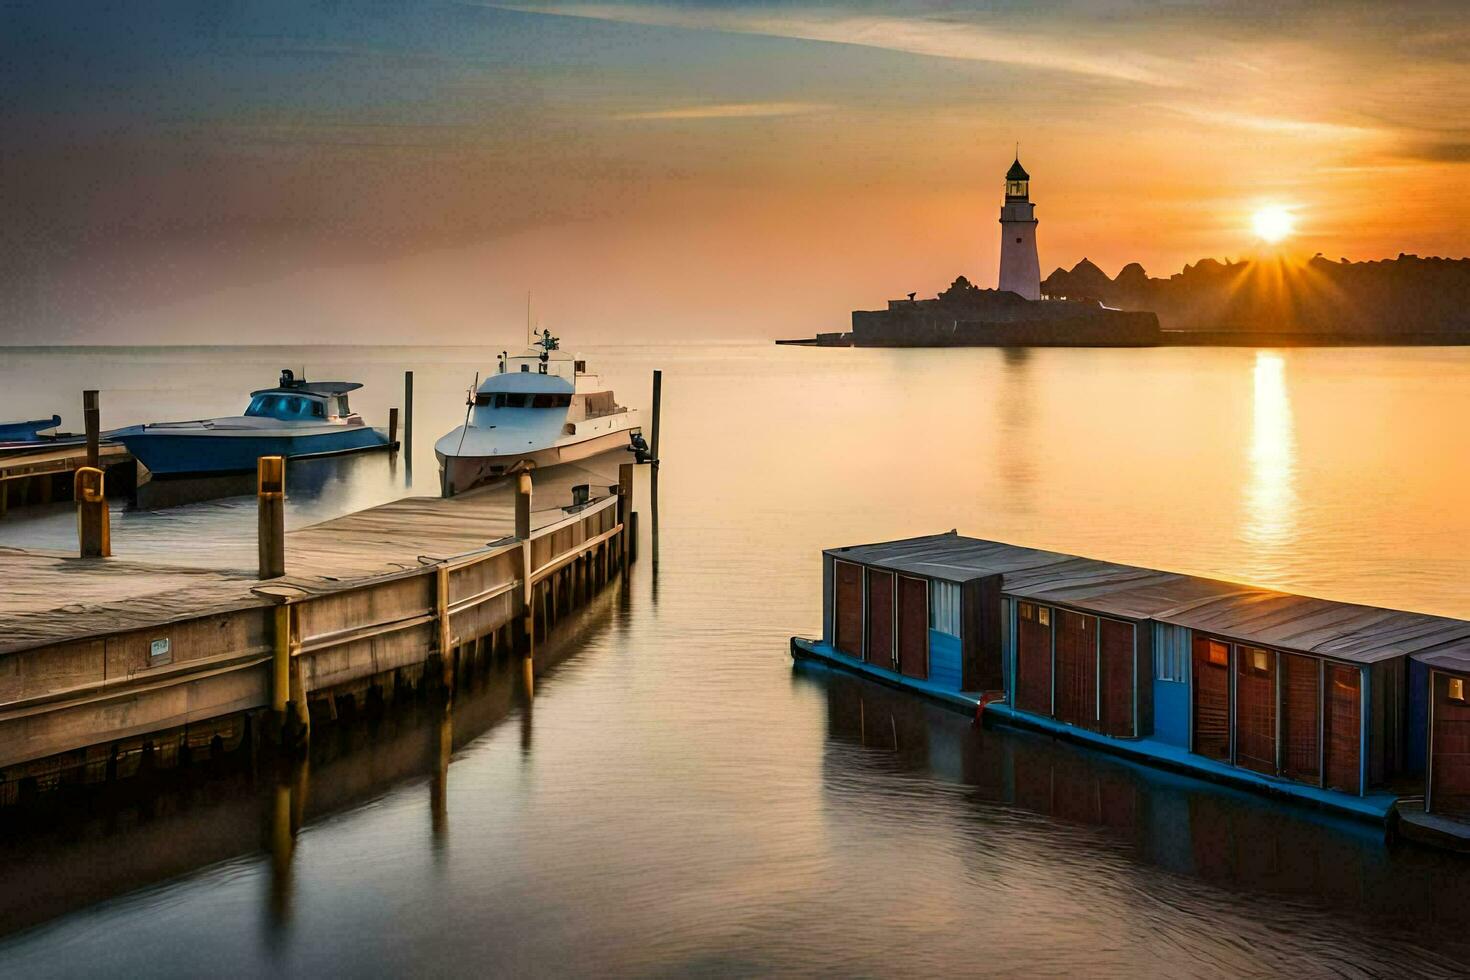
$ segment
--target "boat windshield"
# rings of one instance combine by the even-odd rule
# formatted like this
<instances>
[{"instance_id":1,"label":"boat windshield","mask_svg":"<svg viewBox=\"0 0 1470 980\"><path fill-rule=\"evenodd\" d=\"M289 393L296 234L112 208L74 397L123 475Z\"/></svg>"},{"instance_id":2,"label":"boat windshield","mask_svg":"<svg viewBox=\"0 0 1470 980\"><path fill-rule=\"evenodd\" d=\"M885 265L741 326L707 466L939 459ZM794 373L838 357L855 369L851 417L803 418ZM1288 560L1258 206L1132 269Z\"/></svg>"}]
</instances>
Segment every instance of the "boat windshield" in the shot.
<instances>
[{"instance_id":1,"label":"boat windshield","mask_svg":"<svg viewBox=\"0 0 1470 980\"><path fill-rule=\"evenodd\" d=\"M255 396L244 414L248 417L261 417L287 420L292 419L322 419L326 417L324 402L315 399L294 395L267 393Z\"/></svg>"},{"instance_id":2,"label":"boat windshield","mask_svg":"<svg viewBox=\"0 0 1470 980\"><path fill-rule=\"evenodd\" d=\"M493 393L477 393L475 399L476 406L481 407L508 408L565 408L571 405L571 395L558 393L529 393L495 392Z\"/></svg>"}]
</instances>

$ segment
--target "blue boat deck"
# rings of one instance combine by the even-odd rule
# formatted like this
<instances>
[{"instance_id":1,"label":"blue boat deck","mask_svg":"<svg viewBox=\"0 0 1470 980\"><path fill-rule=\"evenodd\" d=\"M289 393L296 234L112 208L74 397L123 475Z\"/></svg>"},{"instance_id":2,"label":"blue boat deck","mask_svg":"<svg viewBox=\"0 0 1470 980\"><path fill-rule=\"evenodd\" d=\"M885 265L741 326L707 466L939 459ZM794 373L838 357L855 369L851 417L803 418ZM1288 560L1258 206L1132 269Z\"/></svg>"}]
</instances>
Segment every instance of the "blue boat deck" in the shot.
<instances>
[{"instance_id":1,"label":"blue boat deck","mask_svg":"<svg viewBox=\"0 0 1470 980\"><path fill-rule=\"evenodd\" d=\"M1358 819L1384 824L1388 821L1398 798L1393 794L1373 791L1361 797L1258 774L1200 756L1181 747L1150 738L1132 739L1114 738L1018 710L1006 704L993 702L987 705L982 716L986 723L1044 732L1097 749L1207 781L1241 787L1342 813ZM840 652L820 641L793 637L791 647L792 657L822 661L895 688L914 691L949 707L973 715L979 708L981 693L958 691L884 670Z\"/></svg>"}]
</instances>

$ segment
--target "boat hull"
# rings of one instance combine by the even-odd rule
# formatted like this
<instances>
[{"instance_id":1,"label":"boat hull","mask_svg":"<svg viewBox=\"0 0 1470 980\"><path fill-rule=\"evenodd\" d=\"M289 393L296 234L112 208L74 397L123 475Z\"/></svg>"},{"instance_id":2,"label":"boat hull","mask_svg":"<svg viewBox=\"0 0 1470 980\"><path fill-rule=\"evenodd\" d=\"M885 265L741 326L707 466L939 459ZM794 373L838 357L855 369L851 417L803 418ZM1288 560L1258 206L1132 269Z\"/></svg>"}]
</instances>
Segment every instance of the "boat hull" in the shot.
<instances>
[{"instance_id":1,"label":"boat hull","mask_svg":"<svg viewBox=\"0 0 1470 980\"><path fill-rule=\"evenodd\" d=\"M345 454L387 447L388 441L383 434L367 426L356 426L333 432L297 435L250 435L161 432L140 432L116 436L153 475L169 477L255 471L260 456L281 456L291 459Z\"/></svg>"},{"instance_id":2,"label":"boat hull","mask_svg":"<svg viewBox=\"0 0 1470 980\"><path fill-rule=\"evenodd\" d=\"M436 451L440 466L442 496L448 497L491 481L519 469L534 469L575 462L610 451L628 447L631 432L639 431L635 426L613 430L581 441L562 444L523 453L489 456L448 456Z\"/></svg>"}]
</instances>

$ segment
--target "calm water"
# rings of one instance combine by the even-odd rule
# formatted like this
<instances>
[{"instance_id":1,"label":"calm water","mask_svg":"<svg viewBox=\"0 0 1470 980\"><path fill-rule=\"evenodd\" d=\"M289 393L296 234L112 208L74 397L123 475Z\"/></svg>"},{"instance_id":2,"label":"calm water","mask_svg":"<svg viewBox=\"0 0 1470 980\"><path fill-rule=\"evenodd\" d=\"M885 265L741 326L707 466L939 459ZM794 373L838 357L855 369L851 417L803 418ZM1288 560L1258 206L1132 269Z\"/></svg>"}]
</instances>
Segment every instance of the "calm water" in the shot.
<instances>
[{"instance_id":1,"label":"calm water","mask_svg":"<svg viewBox=\"0 0 1470 980\"><path fill-rule=\"evenodd\" d=\"M1164 975L1461 973L1470 949L1470 863L1413 848L1386 848L1374 830L1121 763L1033 736L971 729L967 719L842 675L791 666L786 638L819 631L821 547L946 530L1438 613L1470 617L1470 350L871 351L689 346L584 350L628 402L645 404L650 368L666 371L658 561L647 538L631 581L605 593L540 650L533 681L508 664L459 697L447 723L425 704L318 738L309 765L289 774L218 772L176 781L144 803L116 803L4 837L0 858L0 963L13 974L139 973L770 972ZM102 388L105 425L233 413L284 364L368 383L353 404L380 425L412 367L419 395L414 469L371 455L295 472L289 519L295 526L409 492L434 492L433 438L463 417L462 392L490 349L7 351L0 418L62 413L76 427L80 388ZM252 564L253 500L115 516L115 553L230 566ZM65 508L0 524L0 544L67 547L74 520Z\"/></svg>"}]
</instances>

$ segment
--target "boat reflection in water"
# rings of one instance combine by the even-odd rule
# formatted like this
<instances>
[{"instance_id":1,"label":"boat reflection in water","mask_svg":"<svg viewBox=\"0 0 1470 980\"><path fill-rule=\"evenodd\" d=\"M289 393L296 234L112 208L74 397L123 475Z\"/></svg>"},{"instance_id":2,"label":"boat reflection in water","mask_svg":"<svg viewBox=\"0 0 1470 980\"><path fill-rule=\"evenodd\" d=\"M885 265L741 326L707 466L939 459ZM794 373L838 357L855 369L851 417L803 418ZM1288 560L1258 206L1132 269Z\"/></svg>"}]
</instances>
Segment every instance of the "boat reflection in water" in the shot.
<instances>
[{"instance_id":1,"label":"boat reflection in water","mask_svg":"<svg viewBox=\"0 0 1470 980\"><path fill-rule=\"evenodd\" d=\"M1368 974L1403 971L1402 949L1411 948L1414 962L1424 964L1423 936L1434 935L1447 964L1467 953L1466 943L1448 949L1442 937L1470 928L1470 879L1441 856L1409 845L1388 845L1379 828L1138 765L1034 733L1003 729L977 730L965 715L818 664L797 661L793 682L825 692L828 740L824 756L824 807L830 836L842 839L894 838L895 874L901 874L905 838L949 837L961 876L994 881L996 908L986 935L1004 935L1008 929L1039 929L1060 947L1074 931L1079 942L1095 942L1096 932L1083 924L1089 889L1137 889L1126 901L1136 907L1143 943L1178 930L1180 910L1216 909L1223 920L1198 922L1202 934L1237 916L1260 925L1263 943L1312 944L1313 918L1325 914L1354 921L1350 929L1335 929L1337 943L1349 931L1362 945L1334 953ZM967 801L964 822L942 815L958 810L924 801L938 783L948 783ZM963 886L927 885L937 895L964 896ZM1073 924L1057 918L1057 909L1071 907L1081 917ZM1216 965L1247 970L1258 960ZM1299 930L1296 936L1279 936L1276 929Z\"/></svg>"},{"instance_id":2,"label":"boat reflection in water","mask_svg":"<svg viewBox=\"0 0 1470 980\"><path fill-rule=\"evenodd\" d=\"M63 789L38 807L0 810L0 935L11 935L106 899L165 882L209 866L237 862L246 867L268 857L263 899L267 946L274 946L293 920L294 862L302 832L345 812L362 809L406 783L425 781L425 835L429 848L440 852L450 831L447 801L452 754L516 717L522 750L530 749L534 683L554 690L558 668L587 644L589 632L603 629L627 594L616 579L587 605L568 614L530 658L514 653L458 678L452 703L433 693L375 709L349 707L336 724L316 729L306 758L282 760L251 758L249 746L206 763L150 773L98 788L84 800Z\"/></svg>"}]
</instances>

